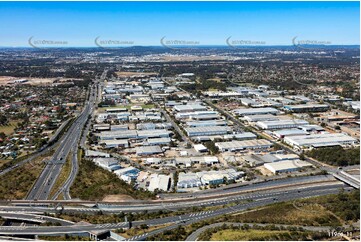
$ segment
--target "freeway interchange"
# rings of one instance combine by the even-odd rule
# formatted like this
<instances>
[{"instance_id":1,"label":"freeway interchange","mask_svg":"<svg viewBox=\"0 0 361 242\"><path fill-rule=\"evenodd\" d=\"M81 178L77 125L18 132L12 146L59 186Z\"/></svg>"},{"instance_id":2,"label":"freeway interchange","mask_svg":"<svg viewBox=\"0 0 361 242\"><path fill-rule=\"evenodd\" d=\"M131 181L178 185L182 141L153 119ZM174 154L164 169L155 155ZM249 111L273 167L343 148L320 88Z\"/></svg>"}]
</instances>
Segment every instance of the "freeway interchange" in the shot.
<instances>
[{"instance_id":1,"label":"freeway interchange","mask_svg":"<svg viewBox=\"0 0 361 242\"><path fill-rule=\"evenodd\" d=\"M176 227L180 225L186 225L207 219L238 212L244 211L248 209L263 206L277 202L288 201L296 199L338 193L342 188L349 192L352 188L346 187L343 183L337 182L329 184L325 183L306 186L299 189L289 188L284 188L280 190L272 192L255 192L237 197L233 197L229 200L225 199L221 200L217 199L220 203L211 205L218 205L222 203L227 204L232 203L231 205L217 209L198 212L187 212L181 215L148 220L144 221L133 221L131 226L137 226L144 224L150 226L170 224L170 225L158 230L153 231L134 238L130 238L130 240L143 240L150 236ZM42 226L32 227L24 226L20 227L16 226L0 226L0 234L9 235L19 235L58 234L71 233L109 229L128 228L129 224L125 222L120 223L110 224L75 225L53 226ZM31 209L34 212L40 213L47 210L46 208L37 207L36 210L33 206L28 210L23 211L24 207L10 206L8 208L1 206L0 215L7 213L30 213ZM72 211L76 213L86 212L95 214L98 209L89 209L89 211L76 210ZM113 213L117 213L122 210L118 208L109 208L107 212ZM198 202L199 207L203 205L208 206L205 202ZM171 205L167 205L168 209L176 209ZM239 201L239 203L234 202Z\"/></svg>"},{"instance_id":2,"label":"freeway interchange","mask_svg":"<svg viewBox=\"0 0 361 242\"><path fill-rule=\"evenodd\" d=\"M44 213L56 213L61 212L75 214L96 214L100 212L106 214L123 213L140 213L146 211L180 211L182 215L172 216L142 221L132 221L131 226L138 226L144 224L148 226L168 225L162 228L130 238L128 240L144 240L153 235L175 228L180 225L187 225L204 220L239 212L279 202L330 194L335 194L343 190L347 192L357 188L357 182L334 169L324 167L330 175L323 175L292 177L269 181L253 182L246 184L233 184L218 188L200 191L190 194L161 194L159 199L151 201L136 200L130 202L108 203L99 203L92 201L72 201L69 193L70 187L75 179L78 169L77 151L79 146L83 145L89 125L86 125L89 117L93 112L100 89L101 83L97 82L90 88L89 97L83 110L73 122L65 134L53 145L45 149L41 154L48 151L57 145L56 151L48 162L34 185L24 201L0 201L0 216L25 221L48 221L55 222L56 218L44 216ZM0 235L47 235L77 233L92 231L109 230L130 227L130 222L125 222L110 224L100 224L78 225L68 221L60 221L63 226L0 226ZM52 191L68 156L71 160L71 171L63 185L51 196ZM215 207L211 210L196 212L190 212L192 207L209 208ZM234 117L226 113L228 117L242 128L242 124ZM28 159L9 169L11 170L32 159ZM63 201L56 200L61 193L65 197ZM104 71L101 80L105 79L106 71Z\"/></svg>"}]
</instances>

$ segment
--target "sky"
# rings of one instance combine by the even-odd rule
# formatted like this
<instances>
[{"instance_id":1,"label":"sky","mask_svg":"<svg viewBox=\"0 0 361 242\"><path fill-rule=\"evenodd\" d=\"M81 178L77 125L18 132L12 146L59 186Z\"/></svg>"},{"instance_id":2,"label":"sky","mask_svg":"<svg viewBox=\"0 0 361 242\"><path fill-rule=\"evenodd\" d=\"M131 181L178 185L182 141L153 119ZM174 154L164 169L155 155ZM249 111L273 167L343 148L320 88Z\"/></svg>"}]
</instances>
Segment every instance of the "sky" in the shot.
<instances>
[{"instance_id":1,"label":"sky","mask_svg":"<svg viewBox=\"0 0 361 242\"><path fill-rule=\"evenodd\" d=\"M165 44L171 41L181 41L201 45L226 45L226 39L230 37L231 43L240 43L244 41L266 45L292 45L292 39L296 37L297 41L305 41L318 42L336 45L340 44L351 45L360 43L360 2L354 2L0 2L0 46L18 47L20 46L29 47L29 42L40 45L88 46L105 45L109 44L108 39L119 45L151 45L160 46L162 37ZM58 43L49 43L53 41Z\"/></svg>"}]
</instances>

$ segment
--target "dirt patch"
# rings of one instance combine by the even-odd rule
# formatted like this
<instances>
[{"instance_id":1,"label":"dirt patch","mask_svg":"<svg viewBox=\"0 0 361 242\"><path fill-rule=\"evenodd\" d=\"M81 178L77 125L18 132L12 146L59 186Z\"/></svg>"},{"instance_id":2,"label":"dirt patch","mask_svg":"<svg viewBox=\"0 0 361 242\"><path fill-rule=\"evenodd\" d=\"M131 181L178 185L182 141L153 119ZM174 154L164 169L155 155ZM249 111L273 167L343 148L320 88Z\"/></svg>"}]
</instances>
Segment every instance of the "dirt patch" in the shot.
<instances>
[{"instance_id":1,"label":"dirt patch","mask_svg":"<svg viewBox=\"0 0 361 242\"><path fill-rule=\"evenodd\" d=\"M55 81L58 83L62 83L70 81L68 80L73 80L73 79L67 78L40 78L22 77L2 76L0 76L0 86L3 85L48 85L52 85ZM21 79L27 80L26 82L14 83L15 80L23 80ZM74 79L75 80L82 80L80 79Z\"/></svg>"},{"instance_id":2,"label":"dirt patch","mask_svg":"<svg viewBox=\"0 0 361 242\"><path fill-rule=\"evenodd\" d=\"M123 195L125 194L121 195L108 195L104 197L103 202L121 202L125 201L134 200L131 196L127 195Z\"/></svg>"},{"instance_id":3,"label":"dirt patch","mask_svg":"<svg viewBox=\"0 0 361 242\"><path fill-rule=\"evenodd\" d=\"M119 77L140 77L151 76L155 76L158 74L154 72L128 72L124 71L122 72L116 72L116 75Z\"/></svg>"},{"instance_id":4,"label":"dirt patch","mask_svg":"<svg viewBox=\"0 0 361 242\"><path fill-rule=\"evenodd\" d=\"M256 169L261 172L262 175L267 176L273 176L274 174L263 166L259 166L261 167L257 167Z\"/></svg>"}]
</instances>

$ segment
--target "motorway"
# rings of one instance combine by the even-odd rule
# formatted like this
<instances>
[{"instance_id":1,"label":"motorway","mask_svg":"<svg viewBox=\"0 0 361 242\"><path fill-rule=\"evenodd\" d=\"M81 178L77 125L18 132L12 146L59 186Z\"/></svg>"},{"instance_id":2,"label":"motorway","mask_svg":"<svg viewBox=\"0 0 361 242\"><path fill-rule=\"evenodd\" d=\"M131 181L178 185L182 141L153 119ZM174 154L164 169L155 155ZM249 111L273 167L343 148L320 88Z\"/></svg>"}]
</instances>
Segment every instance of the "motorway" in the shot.
<instances>
[{"instance_id":1,"label":"motorway","mask_svg":"<svg viewBox=\"0 0 361 242\"><path fill-rule=\"evenodd\" d=\"M67 179L62 186L58 190L52 198L52 200L56 200L58 196L62 193L65 200L70 200L71 198L70 192L70 188L73 183L74 182L79 169L78 158L78 150L79 144L83 149L85 146L86 138L91 125L89 120L88 118L83 127L83 130L81 134L81 137L77 138L79 139L79 143L76 144L73 148L70 153L71 161L71 170L69 175ZM89 103L95 105L99 102L98 87L99 89L98 80L96 80L94 86L94 90L93 88L91 92L89 92L90 99L89 97ZM93 108L92 108L90 112L90 115L94 115ZM106 75L106 71L102 76L104 80L104 75Z\"/></svg>"},{"instance_id":2,"label":"motorway","mask_svg":"<svg viewBox=\"0 0 361 242\"><path fill-rule=\"evenodd\" d=\"M252 198L244 196L245 203L213 210L183 214L178 216L173 216L143 221L133 221L131 226L137 226L144 224L151 226L169 224L173 224L173 225L144 234L130 239L131 240L143 240L148 237L176 227L180 225L186 225L203 220L234 213L244 211L248 209L263 206L277 202L288 201L301 198L307 198L311 197L338 193L342 187L347 189L345 190L350 190L341 183L328 185L307 187L297 190L291 189L286 192L280 192L260 194ZM130 225L124 221L123 223L111 224L74 225L70 226L49 226L45 227L41 226L36 227L0 226L0 234L13 235L28 234L26 235L43 234L55 234L70 233L101 230L108 229L126 228Z\"/></svg>"},{"instance_id":3,"label":"motorway","mask_svg":"<svg viewBox=\"0 0 361 242\"><path fill-rule=\"evenodd\" d=\"M248 203L233 206L211 211L194 213L189 214L176 217L173 217L174 224L173 225L156 230L141 235L135 236L126 240L135 241L146 240L148 237L156 235L165 232L165 231L174 229L181 225L186 226L203 220L234 213L242 212L248 209L264 206L278 202L282 202L302 198L307 198L324 195L333 194L339 192L340 186L336 185L337 186L331 186L327 188L323 187L305 189L301 191L290 191L287 193L282 193L275 195L265 196L261 196L255 199ZM151 226L148 224L154 225L158 225L148 221L147 221L146 225Z\"/></svg>"},{"instance_id":4,"label":"motorway","mask_svg":"<svg viewBox=\"0 0 361 242\"><path fill-rule=\"evenodd\" d=\"M49 222L55 223L59 223L63 226L65 226L74 225L75 223L70 221L54 217L42 215L40 214L36 214L28 213L30 214L20 212L16 213L12 212L1 212L0 210L0 216L5 219L19 220L24 221L29 221L42 223Z\"/></svg>"},{"instance_id":5,"label":"motorway","mask_svg":"<svg viewBox=\"0 0 361 242\"><path fill-rule=\"evenodd\" d=\"M50 193L53 187L70 152L73 147L76 147L81 135L84 126L89 116L93 112L94 106L93 108L95 93L95 88L91 87L89 99L84 109L80 115L76 119L73 123L60 143L57 149L52 157L50 161L48 161L45 167L36 182L31 191L28 193L27 200L44 200L48 199Z\"/></svg>"},{"instance_id":6,"label":"motorway","mask_svg":"<svg viewBox=\"0 0 361 242\"><path fill-rule=\"evenodd\" d=\"M122 205L99 203L95 206L90 203L90 207L61 205L64 213L76 213L95 214L100 212L107 213L134 212L168 210L185 210L194 207L203 207L220 205L224 205L232 203L238 203L257 198L261 196L268 196L288 193L292 191L300 191L307 189L323 187L336 186L343 187L343 183L340 182L333 179L334 180L327 180L304 183L296 183L292 185L286 185L259 187L254 190L250 188L238 191L234 191L227 193L217 194L214 196L200 198L196 197L191 197L184 199L165 201L144 201L140 203L135 202L131 203L123 203ZM22 202L14 203L0 206L0 211L15 212L43 212L54 213L59 209L60 203L53 207L41 202L38 203L29 201L28 203ZM86 202L80 201L79 203L84 203Z\"/></svg>"}]
</instances>

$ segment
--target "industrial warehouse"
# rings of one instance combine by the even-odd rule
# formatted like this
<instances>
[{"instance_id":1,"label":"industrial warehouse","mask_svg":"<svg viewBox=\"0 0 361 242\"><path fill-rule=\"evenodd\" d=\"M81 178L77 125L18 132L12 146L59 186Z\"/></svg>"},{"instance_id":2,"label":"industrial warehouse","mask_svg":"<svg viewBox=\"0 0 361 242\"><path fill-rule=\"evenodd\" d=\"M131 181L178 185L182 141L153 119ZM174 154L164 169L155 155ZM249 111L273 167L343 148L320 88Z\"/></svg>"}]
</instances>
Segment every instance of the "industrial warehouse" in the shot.
<instances>
[{"instance_id":1,"label":"industrial warehouse","mask_svg":"<svg viewBox=\"0 0 361 242\"><path fill-rule=\"evenodd\" d=\"M340 133L333 134L329 133L324 133L322 134L314 134L298 136L294 136L286 137L284 138L284 142L292 146L300 149L305 148L309 148L313 147L315 148L319 147L336 146L344 146L355 145L359 142L357 140L347 135Z\"/></svg>"},{"instance_id":2,"label":"industrial warehouse","mask_svg":"<svg viewBox=\"0 0 361 242\"><path fill-rule=\"evenodd\" d=\"M257 139L253 140L241 141L219 142L215 143L215 144L219 149L220 151L224 152L229 151L234 152L243 150L248 149L266 149L271 147L272 145L273 144L269 141L264 139Z\"/></svg>"}]
</instances>

